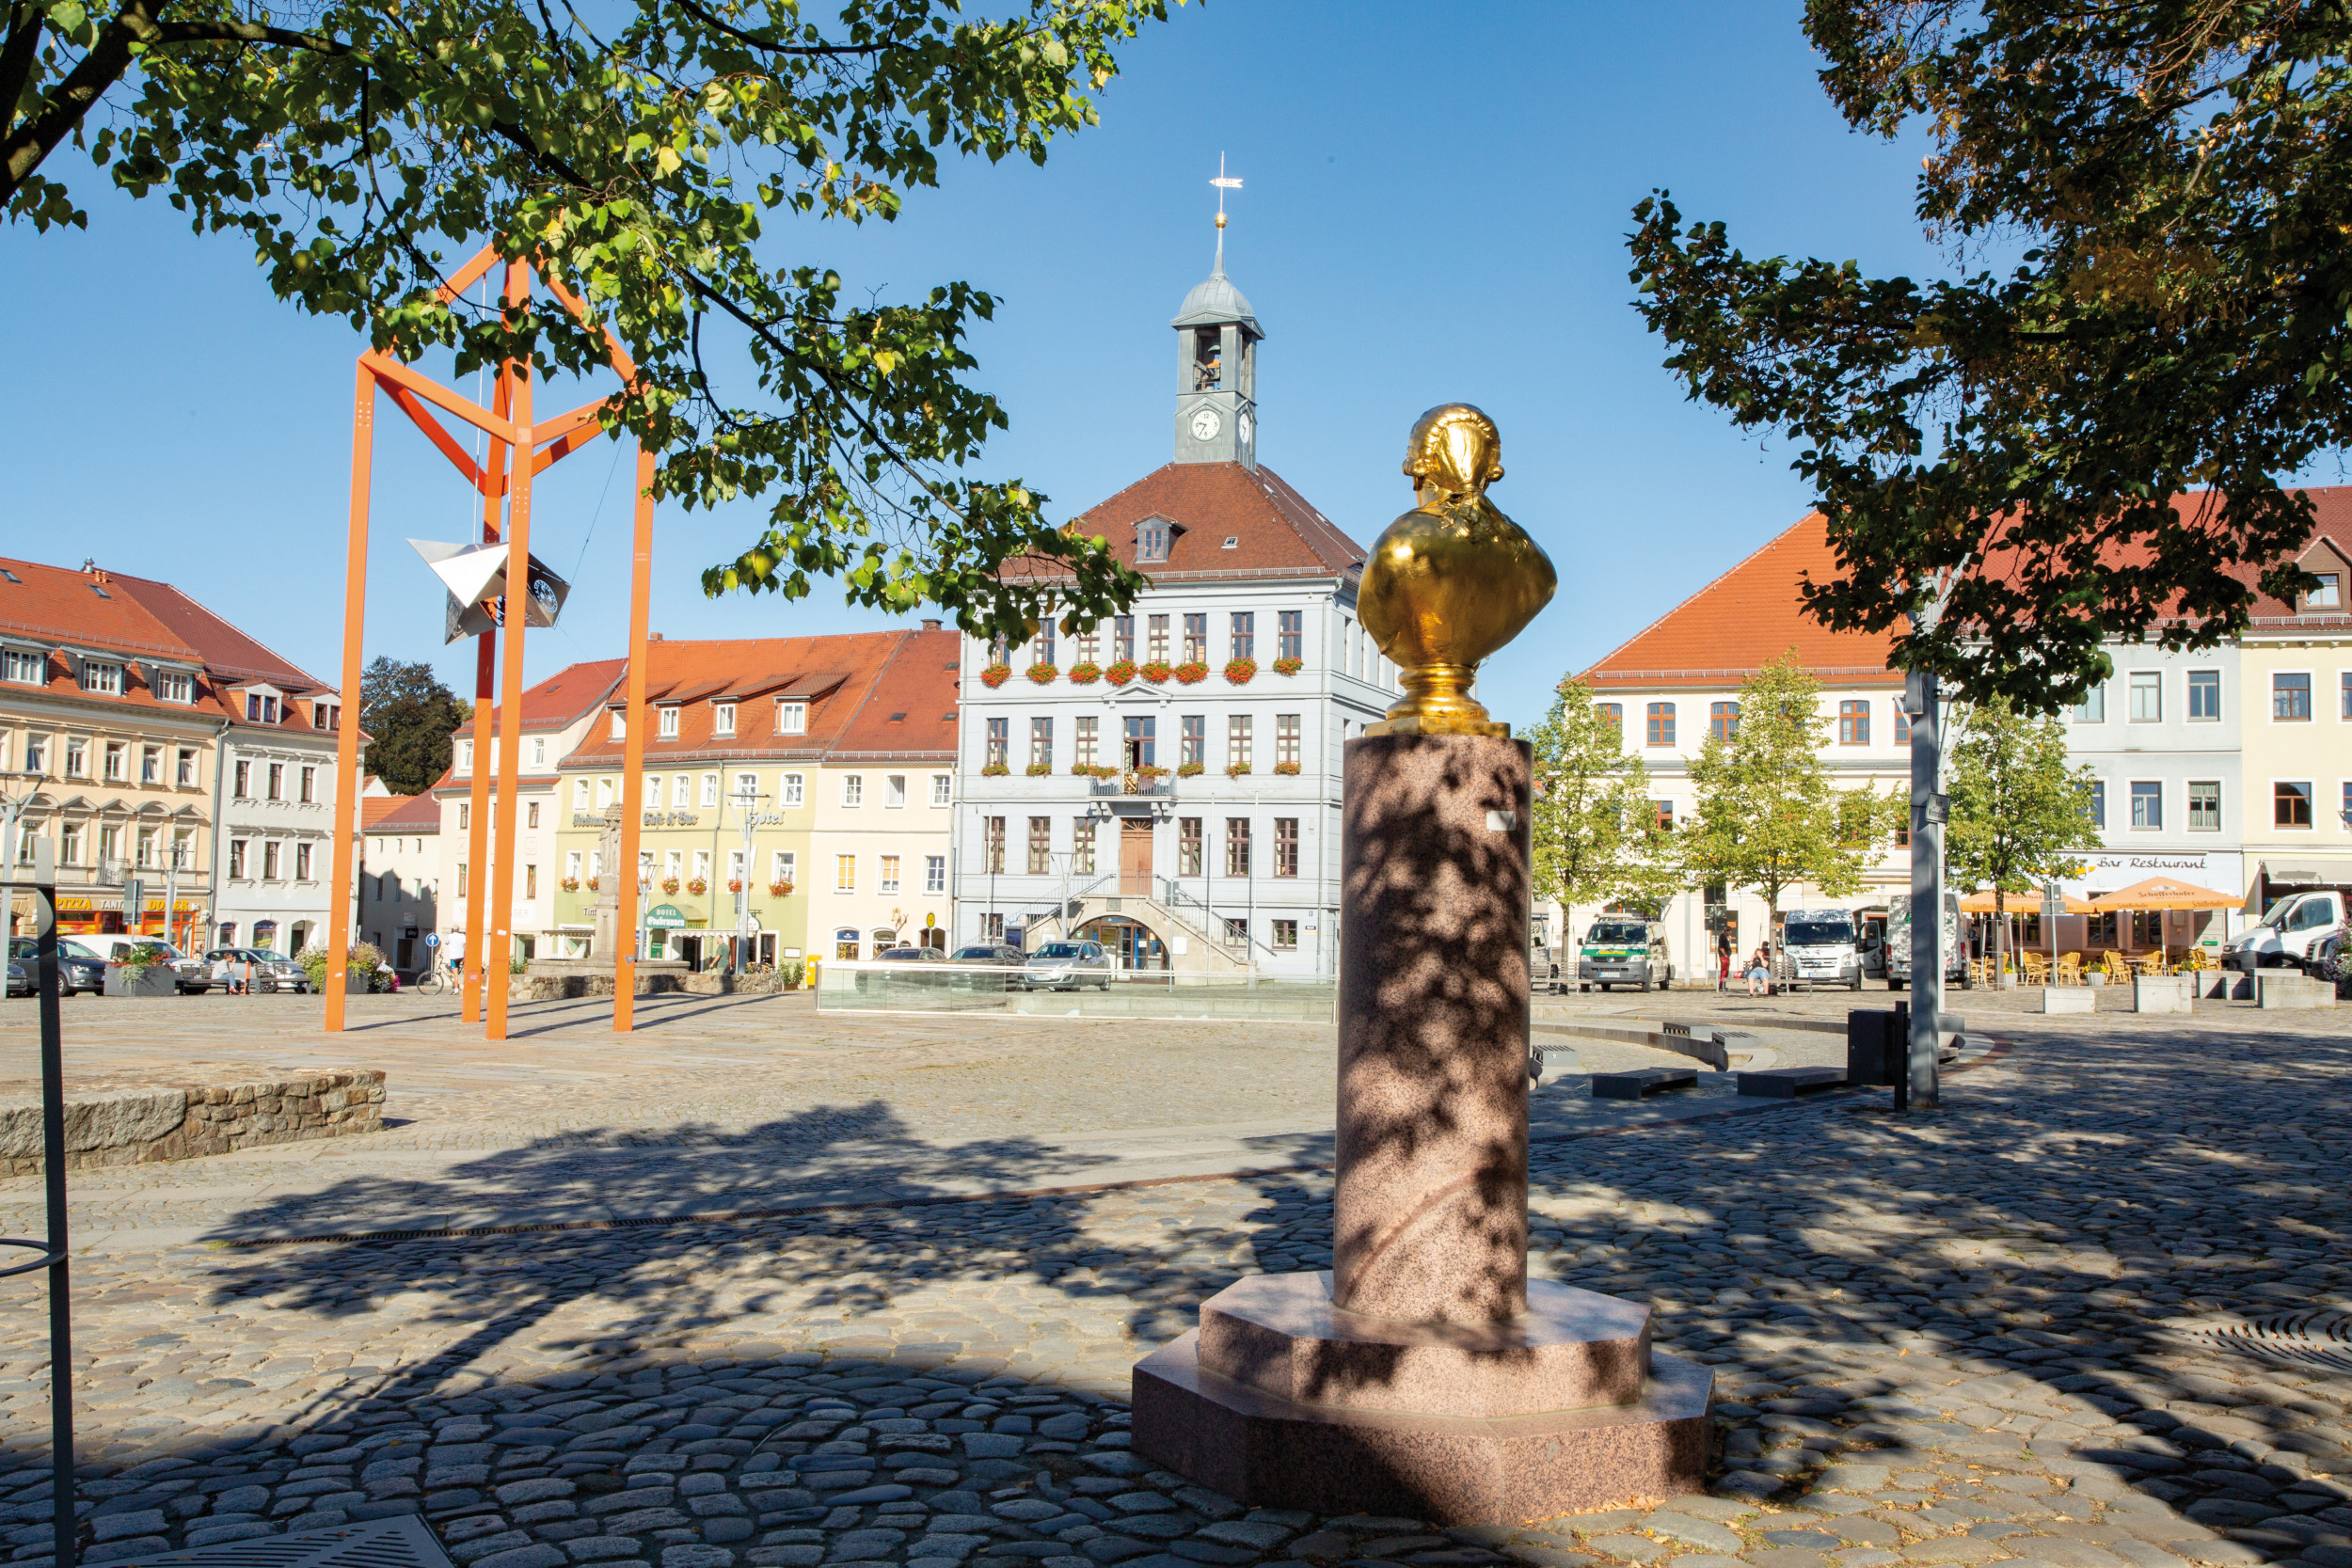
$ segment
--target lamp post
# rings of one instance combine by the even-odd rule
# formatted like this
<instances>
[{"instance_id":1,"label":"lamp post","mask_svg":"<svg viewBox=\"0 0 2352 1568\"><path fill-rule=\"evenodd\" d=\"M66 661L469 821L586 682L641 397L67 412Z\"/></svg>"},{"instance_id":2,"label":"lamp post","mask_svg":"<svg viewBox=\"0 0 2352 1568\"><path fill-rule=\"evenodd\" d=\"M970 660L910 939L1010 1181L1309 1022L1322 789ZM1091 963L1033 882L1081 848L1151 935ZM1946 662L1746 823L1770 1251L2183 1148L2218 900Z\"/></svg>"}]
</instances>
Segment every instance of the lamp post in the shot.
<instances>
[{"instance_id":1,"label":"lamp post","mask_svg":"<svg viewBox=\"0 0 2352 1568\"><path fill-rule=\"evenodd\" d=\"M38 793L45 775L39 773L0 770L0 930L11 936L14 917L13 888L18 854L17 844L20 819ZM14 786L23 785L21 794Z\"/></svg>"},{"instance_id":2,"label":"lamp post","mask_svg":"<svg viewBox=\"0 0 2352 1568\"><path fill-rule=\"evenodd\" d=\"M738 791L731 799L739 811L742 839L741 860L738 875L730 879L738 884L736 895L736 942L732 972L740 975L746 968L745 954L748 948L753 858L756 832L762 827L780 825L784 819L782 813L755 811L756 802L770 797L755 789Z\"/></svg>"}]
</instances>

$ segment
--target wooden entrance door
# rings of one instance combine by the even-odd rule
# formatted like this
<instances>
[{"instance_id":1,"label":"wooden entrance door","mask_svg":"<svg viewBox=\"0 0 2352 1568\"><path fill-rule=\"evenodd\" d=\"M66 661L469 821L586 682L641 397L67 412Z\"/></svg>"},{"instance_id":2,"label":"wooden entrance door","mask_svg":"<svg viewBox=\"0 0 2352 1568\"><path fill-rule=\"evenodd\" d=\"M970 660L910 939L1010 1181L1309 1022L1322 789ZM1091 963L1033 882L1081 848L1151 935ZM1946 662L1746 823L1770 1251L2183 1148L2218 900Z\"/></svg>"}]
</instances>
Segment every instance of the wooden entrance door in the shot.
<instances>
[{"instance_id":1,"label":"wooden entrance door","mask_svg":"<svg viewBox=\"0 0 2352 1568\"><path fill-rule=\"evenodd\" d=\"M1153 825L1150 818L1120 818L1120 891L1122 895L1150 896L1153 891Z\"/></svg>"}]
</instances>

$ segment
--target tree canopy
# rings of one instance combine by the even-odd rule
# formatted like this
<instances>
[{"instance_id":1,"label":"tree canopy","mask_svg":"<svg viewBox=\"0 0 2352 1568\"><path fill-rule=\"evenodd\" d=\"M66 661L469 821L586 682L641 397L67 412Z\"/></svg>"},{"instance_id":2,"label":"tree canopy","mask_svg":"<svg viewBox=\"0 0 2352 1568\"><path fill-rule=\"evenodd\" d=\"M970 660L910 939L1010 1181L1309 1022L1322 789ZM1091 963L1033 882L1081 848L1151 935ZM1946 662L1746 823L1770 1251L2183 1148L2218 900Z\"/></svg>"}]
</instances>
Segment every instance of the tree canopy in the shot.
<instances>
[{"instance_id":1,"label":"tree canopy","mask_svg":"<svg viewBox=\"0 0 2352 1568\"><path fill-rule=\"evenodd\" d=\"M166 197L201 232L238 230L255 246L272 289L306 310L347 319L401 359L453 346L458 372L514 355L548 372L601 372L609 327L641 372L606 420L663 453L655 491L693 506L768 497L768 527L741 556L705 574L706 588L807 593L818 575L838 576L854 602L903 612L929 599L971 631L1020 634L1054 604L1086 621L1123 604L1141 582L1100 543L1047 519L1046 498L1017 482L961 476L1005 411L969 384L968 331L996 302L965 283L948 281L900 303L867 301L809 254L816 229L797 226L785 265L762 262L764 214L857 222L896 216L908 188L937 183L943 154L1044 160L1051 139L1094 122L1093 92L1117 72L1116 49L1166 12L1168 0L1004 0L1005 17L967 17L958 0L843 0L826 20L787 0L626 0L583 9L563 0L322 0L282 14L257 0L0 0L0 209L39 228L87 220L56 150L72 139L120 191ZM486 235L508 256L532 255L590 308L587 325L560 309L504 311L495 300L441 305L434 292ZM1000 581L999 566L1019 556L1058 562L1067 576ZM739 361L758 397L737 404L722 392Z\"/></svg>"},{"instance_id":2,"label":"tree canopy","mask_svg":"<svg viewBox=\"0 0 2352 1568\"><path fill-rule=\"evenodd\" d=\"M1666 366L1739 424L1799 443L1794 467L1816 487L1841 572L1804 590L1810 613L1835 628L1897 631L1896 662L1955 676L1966 692L2048 711L2106 670L2102 641L2153 636L2167 647L2207 646L2244 628L2260 585L2281 595L2308 583L2290 559L2312 527L2309 499L2279 483L2346 446L2352 420L2352 9L2334 0L1807 0L1804 31L1824 58L1822 87L1851 126L1883 138L1921 130L1933 145L1916 182L1918 217L1954 256L1954 277L1870 277L1853 261L1746 257L1719 221L1688 224L1665 192L1637 206L1630 247L1642 314L1673 348ZM1948 611L1934 627L1905 627L1937 571L1961 574ZM2015 264L1961 272L1970 257L2011 246Z\"/></svg>"},{"instance_id":3,"label":"tree canopy","mask_svg":"<svg viewBox=\"0 0 2352 1568\"><path fill-rule=\"evenodd\" d=\"M2023 715L1997 698L1968 710L1948 764L1949 817L1945 841L1947 862L1953 879L1965 887L1990 886L2005 917L2007 895L2030 894L2047 880L2081 874L2088 867L2074 851L2098 841L2099 830L2091 816L2092 773L2088 767L2069 767L2064 727L2053 718ZM2006 946L2006 918L1996 925L1996 946Z\"/></svg>"},{"instance_id":4,"label":"tree canopy","mask_svg":"<svg viewBox=\"0 0 2352 1568\"><path fill-rule=\"evenodd\" d=\"M1571 678L1562 680L1546 719L1524 734L1534 752L1533 842L1534 884L1538 896L1549 894L1569 909L1623 901L1655 915L1681 884L1671 832L1661 826L1650 796L1647 770L1639 755L1626 751L1620 723L1598 711L1590 686Z\"/></svg>"},{"instance_id":5,"label":"tree canopy","mask_svg":"<svg viewBox=\"0 0 2352 1568\"><path fill-rule=\"evenodd\" d=\"M1793 649L1748 678L1742 687L1731 740L1710 734L1689 767L1697 795L1691 818L1677 836L1685 873L1692 880L1756 888L1768 904L1767 932L1791 888L1808 884L1829 898L1843 898L1860 890L1867 863L1890 821L1898 798L1835 786L1820 754L1829 721L1820 712L1820 683L1802 666Z\"/></svg>"},{"instance_id":6,"label":"tree canopy","mask_svg":"<svg viewBox=\"0 0 2352 1568\"><path fill-rule=\"evenodd\" d=\"M367 768L396 795L415 795L429 786L451 767L453 733L469 717L465 704L437 678L430 664L402 662L381 655L365 666L361 679L359 723L368 736Z\"/></svg>"}]
</instances>

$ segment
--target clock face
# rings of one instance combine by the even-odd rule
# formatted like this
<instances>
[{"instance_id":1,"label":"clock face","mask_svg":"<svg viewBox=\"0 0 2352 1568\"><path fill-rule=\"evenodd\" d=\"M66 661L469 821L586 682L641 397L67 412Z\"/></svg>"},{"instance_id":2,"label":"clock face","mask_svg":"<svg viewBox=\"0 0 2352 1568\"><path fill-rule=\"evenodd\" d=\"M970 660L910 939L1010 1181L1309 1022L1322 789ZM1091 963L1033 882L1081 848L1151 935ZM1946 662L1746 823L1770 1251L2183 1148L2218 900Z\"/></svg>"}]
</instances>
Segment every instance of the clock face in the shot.
<instances>
[{"instance_id":1,"label":"clock face","mask_svg":"<svg viewBox=\"0 0 2352 1568\"><path fill-rule=\"evenodd\" d=\"M1218 433L1221 427L1221 418L1214 408L1205 406L1196 411L1191 421L1190 429L1197 440L1205 441L1213 439Z\"/></svg>"},{"instance_id":2,"label":"clock face","mask_svg":"<svg viewBox=\"0 0 2352 1568\"><path fill-rule=\"evenodd\" d=\"M1245 411L1237 415L1237 430L1240 439L1245 443L1250 441L1252 435L1252 420L1248 412Z\"/></svg>"}]
</instances>

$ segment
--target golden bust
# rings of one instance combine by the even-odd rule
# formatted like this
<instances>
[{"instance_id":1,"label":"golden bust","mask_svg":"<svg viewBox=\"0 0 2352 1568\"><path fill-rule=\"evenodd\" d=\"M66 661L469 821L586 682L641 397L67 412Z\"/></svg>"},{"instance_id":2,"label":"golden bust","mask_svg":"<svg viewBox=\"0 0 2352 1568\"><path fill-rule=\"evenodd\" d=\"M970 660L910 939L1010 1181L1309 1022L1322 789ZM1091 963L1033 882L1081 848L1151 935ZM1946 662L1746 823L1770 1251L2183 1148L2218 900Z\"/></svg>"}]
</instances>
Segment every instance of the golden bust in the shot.
<instances>
[{"instance_id":1,"label":"golden bust","mask_svg":"<svg viewBox=\"0 0 2352 1568\"><path fill-rule=\"evenodd\" d=\"M1359 587L1359 614L1383 654L1398 666L1405 695L1368 734L1466 734L1508 736L1508 728L1468 694L1479 664L1523 630L1557 591L1556 572L1540 546L1484 497L1486 484L1502 477L1499 429L1484 412L1468 404L1449 404L1425 412L1412 428L1403 472L1415 482L1417 507L1393 521L1375 542Z\"/></svg>"}]
</instances>

